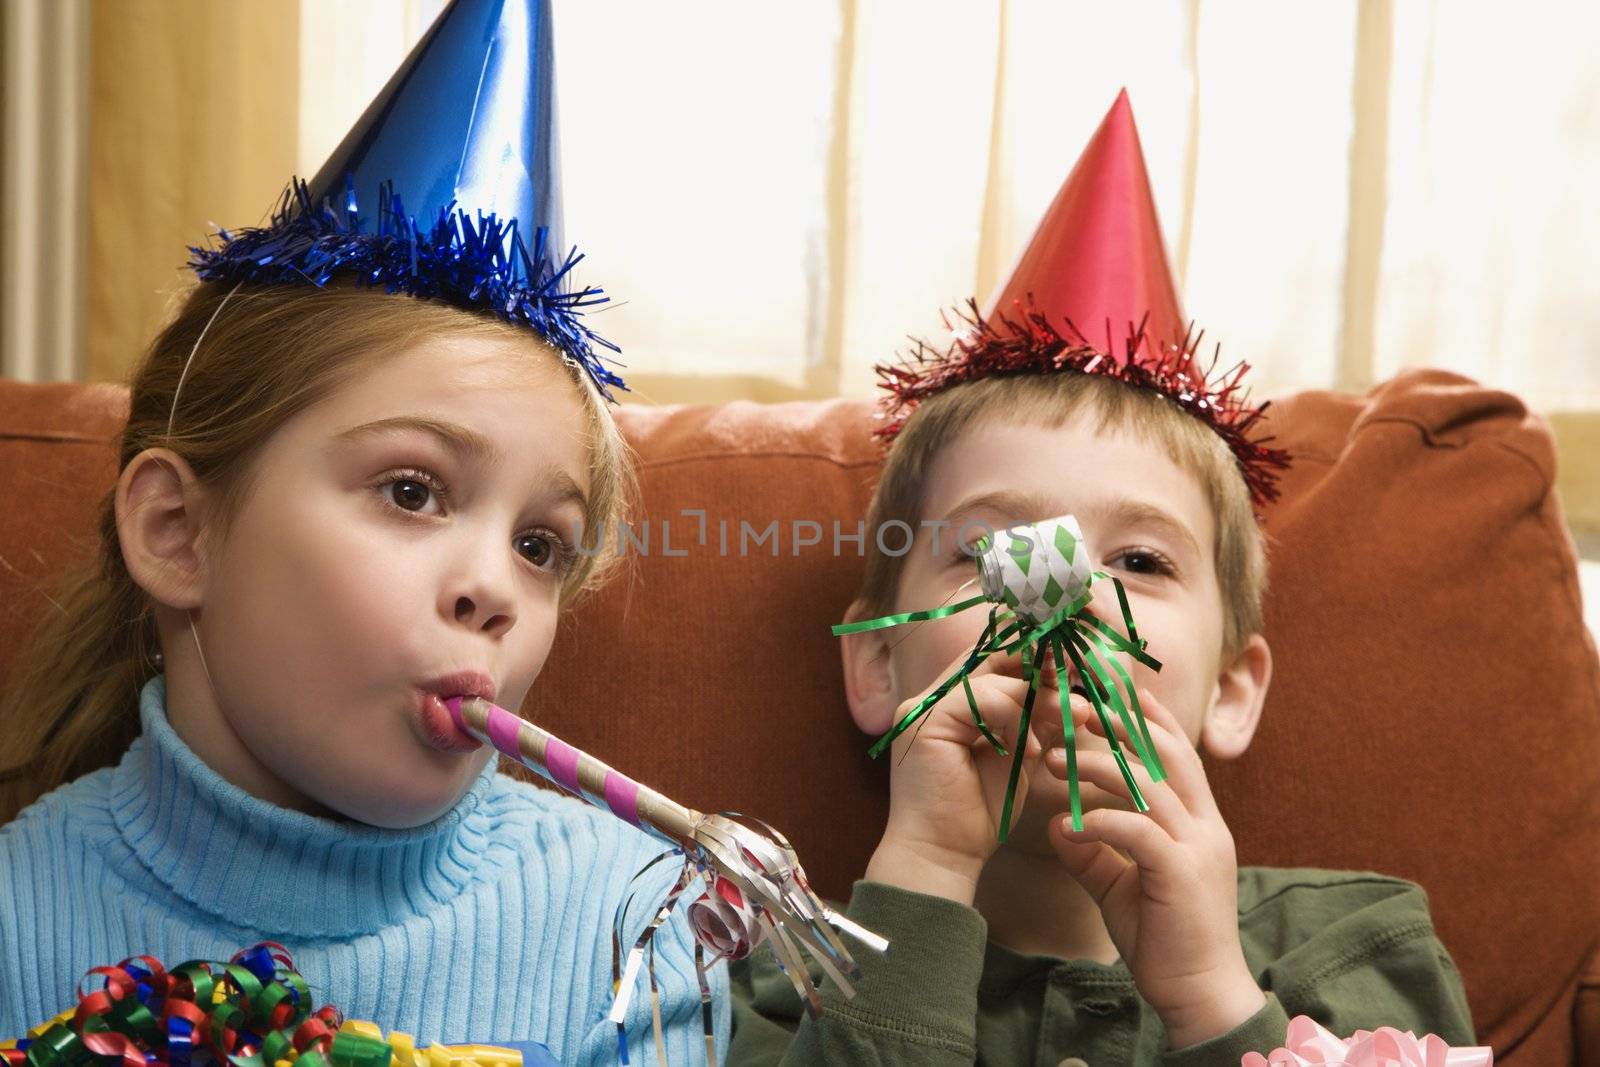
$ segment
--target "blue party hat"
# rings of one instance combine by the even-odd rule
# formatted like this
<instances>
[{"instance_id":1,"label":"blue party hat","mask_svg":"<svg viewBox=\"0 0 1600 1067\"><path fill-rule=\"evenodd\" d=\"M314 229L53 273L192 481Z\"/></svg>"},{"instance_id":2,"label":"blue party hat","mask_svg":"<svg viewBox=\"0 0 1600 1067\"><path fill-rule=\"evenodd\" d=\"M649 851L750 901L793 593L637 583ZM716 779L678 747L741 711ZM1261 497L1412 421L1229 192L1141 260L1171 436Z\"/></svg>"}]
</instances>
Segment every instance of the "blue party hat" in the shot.
<instances>
[{"instance_id":1,"label":"blue party hat","mask_svg":"<svg viewBox=\"0 0 1600 1067\"><path fill-rule=\"evenodd\" d=\"M568 290L569 274L582 256L563 247L550 2L546 0L455 0L436 21L310 183L292 180L268 226L220 232L210 248L192 248L191 267L206 281L324 285L337 278L491 313L528 326L588 373L603 396L626 386L596 349L618 350L582 322L583 309L606 301L598 288ZM357 192L377 197L377 220L369 227L358 211Z\"/></svg>"}]
</instances>

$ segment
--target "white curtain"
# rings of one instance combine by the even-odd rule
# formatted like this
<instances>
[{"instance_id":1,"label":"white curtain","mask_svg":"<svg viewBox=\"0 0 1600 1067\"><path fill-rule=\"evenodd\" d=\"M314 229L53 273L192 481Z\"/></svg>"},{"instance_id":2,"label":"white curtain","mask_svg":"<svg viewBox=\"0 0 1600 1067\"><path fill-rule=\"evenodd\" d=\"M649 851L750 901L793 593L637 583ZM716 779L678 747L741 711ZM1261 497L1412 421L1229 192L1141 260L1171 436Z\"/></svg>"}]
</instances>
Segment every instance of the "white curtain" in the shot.
<instances>
[{"instance_id":1,"label":"white curtain","mask_svg":"<svg viewBox=\"0 0 1600 1067\"><path fill-rule=\"evenodd\" d=\"M71 380L82 374L82 330L87 235L86 204L87 89L89 77L87 0L6 0L0 7L0 34L4 48L0 69L4 151L0 156L0 375L32 381Z\"/></svg>"},{"instance_id":2,"label":"white curtain","mask_svg":"<svg viewBox=\"0 0 1600 1067\"><path fill-rule=\"evenodd\" d=\"M1376 322L1376 371L1379 377L1408 362L1438 362L1503 386L1550 410L1600 408L1600 83L1600 9L1592 5L1538 4L1520 8L1437 2L1395 8L1382 262Z\"/></svg>"},{"instance_id":3,"label":"white curtain","mask_svg":"<svg viewBox=\"0 0 1600 1067\"><path fill-rule=\"evenodd\" d=\"M1173 0L1117 5L1049 0L851 0L781 7L715 0L688 5L558 2L558 69L568 231L589 256L581 278L609 289L617 305L600 314L604 332L621 343L642 399L686 401L870 393L873 365L903 348L907 334L937 334L940 310L975 295L980 301L1000 282L1117 90L1129 88L1185 309L1231 359L1250 360L1258 393L1310 386L1361 388L1412 364L1447 366L1515 391L1543 410L1600 408L1600 217L1591 190L1600 187L1600 8L1578 5L1518 7L1437 0L1335 0L1311 5L1245 0ZM399 20L385 4L344 4L332 10L351 33L303 15L303 85L315 80L325 107L302 107L301 169L313 170L439 6L412 0ZM366 34L363 50L330 47Z\"/></svg>"},{"instance_id":4,"label":"white curtain","mask_svg":"<svg viewBox=\"0 0 1600 1067\"><path fill-rule=\"evenodd\" d=\"M1311 386L1364 387L1410 365L1447 366L1516 392L1543 410L1600 409L1600 216L1592 190L1600 187L1600 8L1351 0L1313 4L1204 0L1130 4L873 0L772 8L735 4L561 4L557 31L569 231L591 254L589 277L623 301L603 322L624 347L647 395L674 400L870 392L873 365L903 346L907 333L937 333L940 308L990 291L1004 276L1118 88L1129 88L1186 310L1229 357L1250 360L1261 393Z\"/></svg>"}]
</instances>

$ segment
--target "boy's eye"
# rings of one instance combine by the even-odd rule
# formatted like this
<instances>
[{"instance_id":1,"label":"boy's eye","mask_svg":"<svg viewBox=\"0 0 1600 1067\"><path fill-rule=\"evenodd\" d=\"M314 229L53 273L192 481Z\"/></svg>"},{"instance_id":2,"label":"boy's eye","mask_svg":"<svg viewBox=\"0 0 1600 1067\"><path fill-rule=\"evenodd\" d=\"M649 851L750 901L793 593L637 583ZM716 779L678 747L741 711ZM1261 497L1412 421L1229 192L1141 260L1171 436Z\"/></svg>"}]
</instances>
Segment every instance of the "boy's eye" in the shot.
<instances>
[{"instance_id":1,"label":"boy's eye","mask_svg":"<svg viewBox=\"0 0 1600 1067\"><path fill-rule=\"evenodd\" d=\"M974 561L982 552L978 540L974 540L967 543L958 543L950 557L950 563L963 564L970 567L975 565Z\"/></svg>"},{"instance_id":2,"label":"boy's eye","mask_svg":"<svg viewBox=\"0 0 1600 1067\"><path fill-rule=\"evenodd\" d=\"M1165 575L1173 573L1172 565L1158 552L1141 548L1125 550L1116 556L1114 562L1119 562L1122 568L1135 574L1150 575Z\"/></svg>"}]
</instances>

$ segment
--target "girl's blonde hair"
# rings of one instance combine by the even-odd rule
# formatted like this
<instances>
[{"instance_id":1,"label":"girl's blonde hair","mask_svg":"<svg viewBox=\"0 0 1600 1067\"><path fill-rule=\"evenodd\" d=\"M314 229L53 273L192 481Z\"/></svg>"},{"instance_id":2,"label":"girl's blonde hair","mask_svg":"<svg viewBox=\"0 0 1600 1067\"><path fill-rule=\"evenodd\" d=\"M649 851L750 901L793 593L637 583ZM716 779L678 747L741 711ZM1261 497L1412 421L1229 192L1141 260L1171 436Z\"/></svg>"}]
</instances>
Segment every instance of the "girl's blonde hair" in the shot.
<instances>
[{"instance_id":1,"label":"girl's blonde hair","mask_svg":"<svg viewBox=\"0 0 1600 1067\"><path fill-rule=\"evenodd\" d=\"M528 331L490 316L410 297L351 287L230 287L208 282L188 293L172 322L157 336L132 378L129 419L120 440L119 471L143 450L160 446L176 452L215 496L206 519L223 532L244 497L257 453L279 427L385 354L397 354L425 338L474 336L526 341L530 357L561 361L558 354ZM101 505L97 556L67 579L52 613L45 617L15 661L0 698L0 825L57 785L114 762L139 732L138 692L155 673L159 646L151 605L126 568L118 539L112 493ZM568 366L590 432L590 488L583 529L609 529L619 521L633 495L632 469L625 443L606 405L582 371ZM561 589L563 605L596 584L616 562L615 552L590 553L587 544Z\"/></svg>"}]
</instances>

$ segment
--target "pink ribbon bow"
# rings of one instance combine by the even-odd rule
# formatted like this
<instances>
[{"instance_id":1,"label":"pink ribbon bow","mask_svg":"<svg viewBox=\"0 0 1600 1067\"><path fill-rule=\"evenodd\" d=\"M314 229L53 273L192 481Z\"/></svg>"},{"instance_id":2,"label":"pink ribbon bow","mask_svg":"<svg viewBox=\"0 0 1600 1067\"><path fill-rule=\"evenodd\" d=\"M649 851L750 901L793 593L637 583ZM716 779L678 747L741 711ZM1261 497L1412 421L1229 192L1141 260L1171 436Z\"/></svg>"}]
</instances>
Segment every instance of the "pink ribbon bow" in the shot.
<instances>
[{"instance_id":1,"label":"pink ribbon bow","mask_svg":"<svg viewBox=\"0 0 1600 1067\"><path fill-rule=\"evenodd\" d=\"M1490 1047L1452 1048L1435 1034L1418 1039L1412 1032L1383 1027L1375 1031L1358 1031L1349 1040L1341 1040L1308 1016L1300 1015L1290 1021L1284 1045L1265 1056L1251 1051L1242 1058L1241 1067L1493 1067L1493 1053Z\"/></svg>"}]
</instances>

